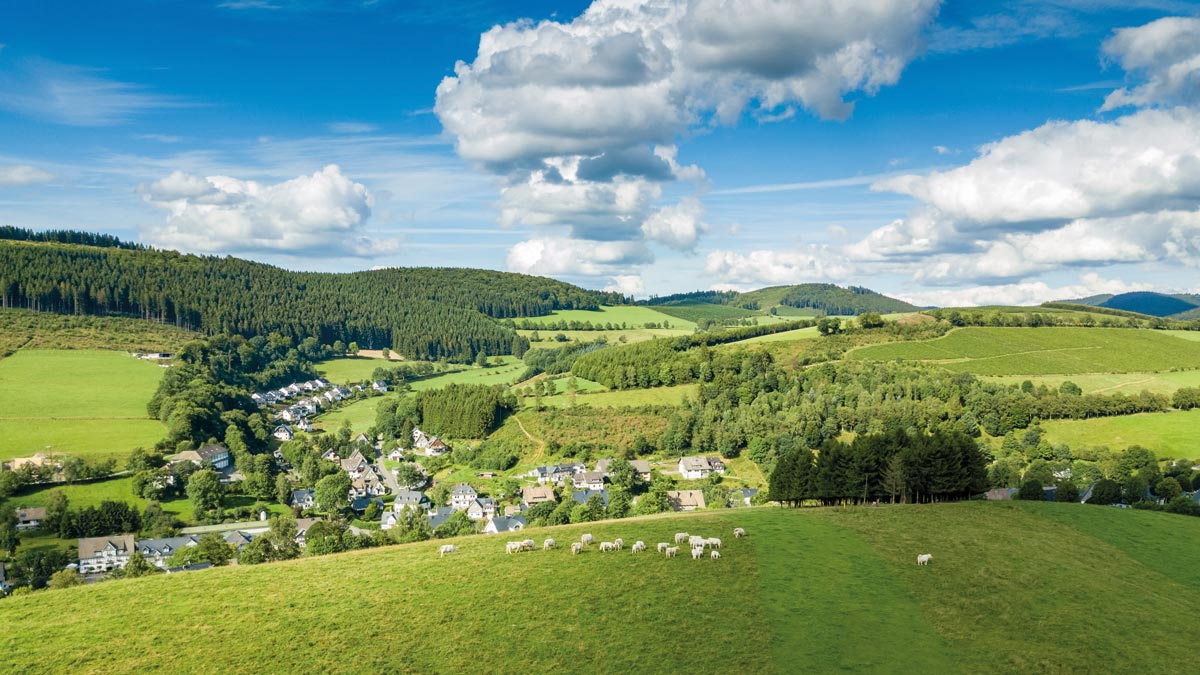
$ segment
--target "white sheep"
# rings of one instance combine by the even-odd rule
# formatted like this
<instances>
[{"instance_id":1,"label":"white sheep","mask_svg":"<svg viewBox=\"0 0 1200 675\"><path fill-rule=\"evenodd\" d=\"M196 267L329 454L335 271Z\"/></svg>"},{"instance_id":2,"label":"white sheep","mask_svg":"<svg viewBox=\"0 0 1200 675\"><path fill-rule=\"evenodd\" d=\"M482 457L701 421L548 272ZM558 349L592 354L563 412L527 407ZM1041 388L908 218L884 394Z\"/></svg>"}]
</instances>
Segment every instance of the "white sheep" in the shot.
<instances>
[{"instance_id":1,"label":"white sheep","mask_svg":"<svg viewBox=\"0 0 1200 675\"><path fill-rule=\"evenodd\" d=\"M665 552L666 557L671 558L676 557L679 550L678 546L673 547L668 547Z\"/></svg>"},{"instance_id":2,"label":"white sheep","mask_svg":"<svg viewBox=\"0 0 1200 675\"><path fill-rule=\"evenodd\" d=\"M685 532L680 532L675 534L675 543L679 544L688 539L689 534Z\"/></svg>"},{"instance_id":3,"label":"white sheep","mask_svg":"<svg viewBox=\"0 0 1200 675\"><path fill-rule=\"evenodd\" d=\"M443 557L447 554L452 554L457 553L458 549L456 546L449 544L445 544L440 547L439 552L439 557Z\"/></svg>"},{"instance_id":4,"label":"white sheep","mask_svg":"<svg viewBox=\"0 0 1200 675\"><path fill-rule=\"evenodd\" d=\"M591 545L594 541L594 537L590 534L583 534L581 537L581 542L584 546Z\"/></svg>"},{"instance_id":5,"label":"white sheep","mask_svg":"<svg viewBox=\"0 0 1200 675\"><path fill-rule=\"evenodd\" d=\"M705 543L710 547L715 548L721 548L722 543L720 539L715 537L706 539Z\"/></svg>"},{"instance_id":6,"label":"white sheep","mask_svg":"<svg viewBox=\"0 0 1200 675\"><path fill-rule=\"evenodd\" d=\"M669 546L669 543L663 542L657 543L657 553L664 553Z\"/></svg>"},{"instance_id":7,"label":"white sheep","mask_svg":"<svg viewBox=\"0 0 1200 675\"><path fill-rule=\"evenodd\" d=\"M746 536L746 533L744 529L740 527L734 529L733 533L734 533L735 538L741 538Z\"/></svg>"},{"instance_id":8,"label":"white sheep","mask_svg":"<svg viewBox=\"0 0 1200 675\"><path fill-rule=\"evenodd\" d=\"M519 552L523 550L522 542L512 541L506 543L506 554L510 554Z\"/></svg>"},{"instance_id":9,"label":"white sheep","mask_svg":"<svg viewBox=\"0 0 1200 675\"><path fill-rule=\"evenodd\" d=\"M528 550L532 551L536 549L536 543L533 539L528 539L521 542L522 550Z\"/></svg>"},{"instance_id":10,"label":"white sheep","mask_svg":"<svg viewBox=\"0 0 1200 675\"><path fill-rule=\"evenodd\" d=\"M623 540L620 538L616 538L613 543L618 551L623 550Z\"/></svg>"},{"instance_id":11,"label":"white sheep","mask_svg":"<svg viewBox=\"0 0 1200 675\"><path fill-rule=\"evenodd\" d=\"M917 565L923 566L928 564L932 558L932 554L921 554L917 556Z\"/></svg>"},{"instance_id":12,"label":"white sheep","mask_svg":"<svg viewBox=\"0 0 1200 675\"><path fill-rule=\"evenodd\" d=\"M583 550L583 543L576 542L571 544L571 552L573 555L581 553Z\"/></svg>"},{"instance_id":13,"label":"white sheep","mask_svg":"<svg viewBox=\"0 0 1200 675\"><path fill-rule=\"evenodd\" d=\"M644 552L646 547L645 543L641 541L636 541L631 550L633 553Z\"/></svg>"},{"instance_id":14,"label":"white sheep","mask_svg":"<svg viewBox=\"0 0 1200 675\"><path fill-rule=\"evenodd\" d=\"M720 558L721 556L720 552L715 550L711 551L711 559L715 560Z\"/></svg>"},{"instance_id":15,"label":"white sheep","mask_svg":"<svg viewBox=\"0 0 1200 675\"><path fill-rule=\"evenodd\" d=\"M616 550L616 545L612 542L600 542L600 552L607 552Z\"/></svg>"},{"instance_id":16,"label":"white sheep","mask_svg":"<svg viewBox=\"0 0 1200 675\"><path fill-rule=\"evenodd\" d=\"M703 547L706 541L705 538L698 536L690 536L688 539L690 546L694 548L698 546Z\"/></svg>"},{"instance_id":17,"label":"white sheep","mask_svg":"<svg viewBox=\"0 0 1200 675\"><path fill-rule=\"evenodd\" d=\"M550 550L556 548L556 544L555 540L551 538L546 538L543 543L543 550Z\"/></svg>"},{"instance_id":18,"label":"white sheep","mask_svg":"<svg viewBox=\"0 0 1200 675\"><path fill-rule=\"evenodd\" d=\"M692 548L692 556L693 560L697 560L701 558L704 552L702 547Z\"/></svg>"}]
</instances>

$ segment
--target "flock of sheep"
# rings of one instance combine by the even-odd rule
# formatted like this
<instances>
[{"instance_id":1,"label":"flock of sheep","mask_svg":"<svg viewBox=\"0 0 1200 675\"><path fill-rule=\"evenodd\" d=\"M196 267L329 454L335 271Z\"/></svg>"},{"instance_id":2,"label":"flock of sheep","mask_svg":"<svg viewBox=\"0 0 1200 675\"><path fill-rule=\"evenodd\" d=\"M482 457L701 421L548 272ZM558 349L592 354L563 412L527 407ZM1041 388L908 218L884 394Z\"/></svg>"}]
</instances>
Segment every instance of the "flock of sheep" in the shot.
<instances>
[{"instance_id":1,"label":"flock of sheep","mask_svg":"<svg viewBox=\"0 0 1200 675\"><path fill-rule=\"evenodd\" d=\"M703 558L707 547L711 559L720 559L721 539L713 537L702 537L683 532L675 533L675 546L671 546L668 542L659 542L656 550L670 559L679 553L681 543L687 542L690 547L693 559ZM508 541L505 546L505 554L511 554L536 550L537 546L535 540L528 539L521 541ZM573 555L582 553L587 547L596 543L592 534L583 534L580 541L571 543L571 551ZM624 549L624 541L620 538L616 538L612 541L604 541L599 543L600 552L620 551ZM439 557L458 552L458 548L450 543L440 547ZM646 552L646 543L639 540L632 545L631 552L636 553ZM543 541L542 550L552 550L557 548L557 542L550 537ZM733 530L734 538L746 537L745 528L738 527Z\"/></svg>"}]
</instances>

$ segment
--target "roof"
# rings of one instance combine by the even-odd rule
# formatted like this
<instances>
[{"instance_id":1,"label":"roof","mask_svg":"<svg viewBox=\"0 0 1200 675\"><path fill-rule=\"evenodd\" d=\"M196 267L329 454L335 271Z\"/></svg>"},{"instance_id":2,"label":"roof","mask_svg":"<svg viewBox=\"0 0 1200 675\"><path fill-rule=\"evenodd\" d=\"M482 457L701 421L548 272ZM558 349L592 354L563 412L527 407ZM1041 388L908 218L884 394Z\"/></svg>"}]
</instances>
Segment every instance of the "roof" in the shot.
<instances>
[{"instance_id":1,"label":"roof","mask_svg":"<svg viewBox=\"0 0 1200 675\"><path fill-rule=\"evenodd\" d=\"M225 542L239 548L251 542L253 538L253 535L247 532L239 530L235 530L226 534L224 538Z\"/></svg>"},{"instance_id":2,"label":"roof","mask_svg":"<svg viewBox=\"0 0 1200 675\"><path fill-rule=\"evenodd\" d=\"M553 487L540 485L538 486L528 486L522 488L522 498L525 502L532 503L557 500Z\"/></svg>"},{"instance_id":3,"label":"roof","mask_svg":"<svg viewBox=\"0 0 1200 675\"><path fill-rule=\"evenodd\" d=\"M152 556L169 556L179 549L195 544L200 538L190 535L176 537L156 539L141 540L136 543L137 550L142 551L143 555Z\"/></svg>"},{"instance_id":4,"label":"roof","mask_svg":"<svg viewBox=\"0 0 1200 675\"><path fill-rule=\"evenodd\" d=\"M99 553L111 546L119 553L129 554L136 548L134 534L127 534L102 537L82 538L78 540L78 553L80 561L93 558Z\"/></svg>"},{"instance_id":5,"label":"roof","mask_svg":"<svg viewBox=\"0 0 1200 675\"><path fill-rule=\"evenodd\" d=\"M382 509L385 505L383 500L378 497L360 497L351 501L351 508L355 511L365 511L369 506L372 501L377 502Z\"/></svg>"},{"instance_id":6,"label":"roof","mask_svg":"<svg viewBox=\"0 0 1200 675\"><path fill-rule=\"evenodd\" d=\"M572 497L576 503L585 505L592 495L600 495L602 501L605 506L607 506L609 502L608 491L607 489L600 490L576 490L572 492Z\"/></svg>"},{"instance_id":7,"label":"roof","mask_svg":"<svg viewBox=\"0 0 1200 675\"><path fill-rule=\"evenodd\" d=\"M477 491L469 483L460 483L451 488L451 495L478 495Z\"/></svg>"},{"instance_id":8,"label":"roof","mask_svg":"<svg viewBox=\"0 0 1200 675\"><path fill-rule=\"evenodd\" d=\"M509 517L497 516L492 518L490 522L491 527L498 532L506 532L524 528L527 524L525 518L519 515Z\"/></svg>"},{"instance_id":9,"label":"roof","mask_svg":"<svg viewBox=\"0 0 1200 675\"><path fill-rule=\"evenodd\" d=\"M297 536L303 536L312 525L322 520L319 518L301 518L297 520Z\"/></svg>"},{"instance_id":10,"label":"roof","mask_svg":"<svg viewBox=\"0 0 1200 675\"><path fill-rule=\"evenodd\" d=\"M603 482L604 478L604 474L599 471L587 471L578 475L578 482Z\"/></svg>"},{"instance_id":11,"label":"roof","mask_svg":"<svg viewBox=\"0 0 1200 675\"><path fill-rule=\"evenodd\" d=\"M315 489L299 489L293 491L292 494L291 503L295 504L302 501L306 501L311 498L315 498Z\"/></svg>"},{"instance_id":12,"label":"roof","mask_svg":"<svg viewBox=\"0 0 1200 675\"><path fill-rule=\"evenodd\" d=\"M43 520L46 516L46 509L43 507L37 507L33 508L18 508L15 510L17 515L18 520L23 521Z\"/></svg>"},{"instance_id":13,"label":"roof","mask_svg":"<svg viewBox=\"0 0 1200 675\"><path fill-rule=\"evenodd\" d=\"M201 448L196 451L202 460L210 460L223 454L227 455L230 451L222 445L207 445Z\"/></svg>"},{"instance_id":14,"label":"roof","mask_svg":"<svg viewBox=\"0 0 1200 675\"><path fill-rule=\"evenodd\" d=\"M651 473L651 468L650 463L646 460L632 460L630 463L633 467L638 473Z\"/></svg>"},{"instance_id":15,"label":"roof","mask_svg":"<svg viewBox=\"0 0 1200 675\"><path fill-rule=\"evenodd\" d=\"M428 517L430 526L435 529L446 522L456 511L450 507L442 506L428 512Z\"/></svg>"},{"instance_id":16,"label":"roof","mask_svg":"<svg viewBox=\"0 0 1200 675\"><path fill-rule=\"evenodd\" d=\"M409 490L400 490L395 495L394 504L399 504L402 506L418 506L429 501L425 493L419 491Z\"/></svg>"},{"instance_id":17,"label":"roof","mask_svg":"<svg viewBox=\"0 0 1200 675\"><path fill-rule=\"evenodd\" d=\"M689 456L680 458L680 464L683 471L708 471L717 469L723 467L723 463L718 458L701 456Z\"/></svg>"},{"instance_id":18,"label":"roof","mask_svg":"<svg viewBox=\"0 0 1200 675\"><path fill-rule=\"evenodd\" d=\"M595 471L603 473L607 473L610 466L613 461L613 458L604 458L597 461L595 467Z\"/></svg>"},{"instance_id":19,"label":"roof","mask_svg":"<svg viewBox=\"0 0 1200 675\"><path fill-rule=\"evenodd\" d=\"M667 491L667 497L673 508L677 509L698 508L705 508L706 505L703 492L699 490L682 490L678 491Z\"/></svg>"}]
</instances>

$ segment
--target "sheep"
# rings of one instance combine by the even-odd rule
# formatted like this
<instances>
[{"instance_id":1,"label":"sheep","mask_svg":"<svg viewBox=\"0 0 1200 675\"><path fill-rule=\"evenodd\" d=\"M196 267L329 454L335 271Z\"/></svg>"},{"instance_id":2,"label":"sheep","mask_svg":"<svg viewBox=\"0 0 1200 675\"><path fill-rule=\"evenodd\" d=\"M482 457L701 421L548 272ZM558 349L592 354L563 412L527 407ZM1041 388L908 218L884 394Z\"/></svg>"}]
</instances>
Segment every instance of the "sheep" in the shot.
<instances>
[{"instance_id":1,"label":"sheep","mask_svg":"<svg viewBox=\"0 0 1200 675\"><path fill-rule=\"evenodd\" d=\"M613 543L618 551L623 550L623 540L620 538L616 538Z\"/></svg>"},{"instance_id":2,"label":"sheep","mask_svg":"<svg viewBox=\"0 0 1200 675\"><path fill-rule=\"evenodd\" d=\"M746 536L746 533L744 529L740 527L734 529L733 533L736 538L741 538Z\"/></svg>"},{"instance_id":3,"label":"sheep","mask_svg":"<svg viewBox=\"0 0 1200 675\"><path fill-rule=\"evenodd\" d=\"M633 553L644 552L646 547L645 543L641 541L636 541L631 550Z\"/></svg>"},{"instance_id":4,"label":"sheep","mask_svg":"<svg viewBox=\"0 0 1200 675\"><path fill-rule=\"evenodd\" d=\"M932 554L921 554L917 556L917 565L927 565L932 558Z\"/></svg>"},{"instance_id":5,"label":"sheep","mask_svg":"<svg viewBox=\"0 0 1200 675\"><path fill-rule=\"evenodd\" d=\"M721 556L720 552L715 550L713 550L710 557L715 560L720 558Z\"/></svg>"},{"instance_id":6,"label":"sheep","mask_svg":"<svg viewBox=\"0 0 1200 675\"><path fill-rule=\"evenodd\" d=\"M600 552L607 552L616 550L615 544L612 542L600 542Z\"/></svg>"},{"instance_id":7,"label":"sheep","mask_svg":"<svg viewBox=\"0 0 1200 675\"><path fill-rule=\"evenodd\" d=\"M556 548L556 544L555 540L551 538L546 538L543 543L543 550L550 550Z\"/></svg>"},{"instance_id":8,"label":"sheep","mask_svg":"<svg viewBox=\"0 0 1200 675\"><path fill-rule=\"evenodd\" d=\"M581 537L581 542L584 546L591 545L594 541L594 537L590 534L583 534Z\"/></svg>"},{"instance_id":9,"label":"sheep","mask_svg":"<svg viewBox=\"0 0 1200 675\"><path fill-rule=\"evenodd\" d=\"M710 547L720 549L722 543L719 538L709 538L704 542Z\"/></svg>"},{"instance_id":10,"label":"sheep","mask_svg":"<svg viewBox=\"0 0 1200 675\"><path fill-rule=\"evenodd\" d=\"M663 542L657 543L657 553L663 553L670 547L669 543Z\"/></svg>"},{"instance_id":11,"label":"sheep","mask_svg":"<svg viewBox=\"0 0 1200 675\"><path fill-rule=\"evenodd\" d=\"M571 553L574 555L581 553L583 550L583 543L576 542L571 544Z\"/></svg>"},{"instance_id":12,"label":"sheep","mask_svg":"<svg viewBox=\"0 0 1200 675\"><path fill-rule=\"evenodd\" d=\"M439 557L443 557L447 554L453 554L457 552L458 548L453 545L447 544L441 546L439 552Z\"/></svg>"},{"instance_id":13,"label":"sheep","mask_svg":"<svg viewBox=\"0 0 1200 675\"><path fill-rule=\"evenodd\" d=\"M510 554L520 552L523 550L522 542L512 541L506 543L506 554Z\"/></svg>"},{"instance_id":14,"label":"sheep","mask_svg":"<svg viewBox=\"0 0 1200 675\"><path fill-rule=\"evenodd\" d=\"M702 557L704 552L702 547L692 548L692 559L697 560Z\"/></svg>"},{"instance_id":15,"label":"sheep","mask_svg":"<svg viewBox=\"0 0 1200 675\"><path fill-rule=\"evenodd\" d=\"M671 558L675 557L679 550L679 546L673 547L668 547L665 552L666 557Z\"/></svg>"},{"instance_id":16,"label":"sheep","mask_svg":"<svg viewBox=\"0 0 1200 675\"><path fill-rule=\"evenodd\" d=\"M528 539L521 542L522 550L536 550L536 543L533 539Z\"/></svg>"},{"instance_id":17,"label":"sheep","mask_svg":"<svg viewBox=\"0 0 1200 675\"><path fill-rule=\"evenodd\" d=\"M685 532L680 532L675 534L675 543L679 544L688 539L689 534Z\"/></svg>"},{"instance_id":18,"label":"sheep","mask_svg":"<svg viewBox=\"0 0 1200 675\"><path fill-rule=\"evenodd\" d=\"M690 546L694 548L698 546L704 547L705 542L705 538L698 536L690 536L688 539Z\"/></svg>"}]
</instances>

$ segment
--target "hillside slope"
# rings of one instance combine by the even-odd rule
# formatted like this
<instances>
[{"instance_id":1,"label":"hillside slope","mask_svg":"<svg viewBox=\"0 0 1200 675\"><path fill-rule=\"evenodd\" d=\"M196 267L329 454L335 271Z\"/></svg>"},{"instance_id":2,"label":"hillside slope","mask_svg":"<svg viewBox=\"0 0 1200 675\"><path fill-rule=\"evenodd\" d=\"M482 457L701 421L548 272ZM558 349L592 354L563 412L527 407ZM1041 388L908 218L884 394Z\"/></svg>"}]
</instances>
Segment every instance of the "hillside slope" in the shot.
<instances>
[{"instance_id":1,"label":"hillside slope","mask_svg":"<svg viewBox=\"0 0 1200 675\"><path fill-rule=\"evenodd\" d=\"M1179 317L1200 308L1200 299L1196 295L1182 294L1171 295L1154 292L1139 291L1113 295L1099 295L1065 301L1071 303L1135 312L1141 314L1162 317Z\"/></svg>"},{"instance_id":2,"label":"hillside slope","mask_svg":"<svg viewBox=\"0 0 1200 675\"><path fill-rule=\"evenodd\" d=\"M796 511L770 508L677 515L528 531L522 536L558 538L561 549L505 556L504 536L455 539L461 553L439 560L435 541L282 563L106 583L0 601L0 623L12 639L0 654L0 671L29 673L83 672L222 673L499 672L782 673L805 672L1173 672L1194 659L1193 610L1200 605L1200 577L1191 563L1200 555L1200 519L1070 504L964 503L942 505ZM652 552L571 555L564 545L586 531L601 539L645 540L651 548L681 530L725 539L722 560L666 559ZM928 567L913 565L917 552L935 555ZM728 534L739 524L751 535L736 541Z\"/></svg>"},{"instance_id":3,"label":"hillside slope","mask_svg":"<svg viewBox=\"0 0 1200 675\"><path fill-rule=\"evenodd\" d=\"M541 315L557 309L596 308L603 302L621 303L621 295L595 292L545 278L483 270L439 268L393 268L344 274L295 272L247 260L187 255L174 252L0 240L0 288L4 306L77 314L116 314L146 317L209 333L237 333L248 337L278 332L294 339L313 337L324 343L357 341L362 348L386 347L411 358L470 360L481 350L491 355L510 353L519 336L492 319Z\"/></svg>"},{"instance_id":4,"label":"hillside slope","mask_svg":"<svg viewBox=\"0 0 1200 675\"><path fill-rule=\"evenodd\" d=\"M918 308L906 302L880 294L867 288L852 286L844 288L832 284L811 283L807 284L768 287L743 293L724 291L702 291L650 298L646 303L653 306L676 306L681 307L723 305L739 308L766 311L776 307L814 310L817 314L840 315L856 315L868 312L893 313L914 311Z\"/></svg>"}]
</instances>

